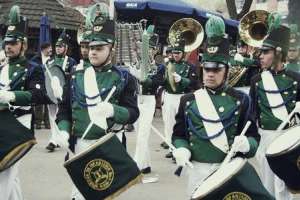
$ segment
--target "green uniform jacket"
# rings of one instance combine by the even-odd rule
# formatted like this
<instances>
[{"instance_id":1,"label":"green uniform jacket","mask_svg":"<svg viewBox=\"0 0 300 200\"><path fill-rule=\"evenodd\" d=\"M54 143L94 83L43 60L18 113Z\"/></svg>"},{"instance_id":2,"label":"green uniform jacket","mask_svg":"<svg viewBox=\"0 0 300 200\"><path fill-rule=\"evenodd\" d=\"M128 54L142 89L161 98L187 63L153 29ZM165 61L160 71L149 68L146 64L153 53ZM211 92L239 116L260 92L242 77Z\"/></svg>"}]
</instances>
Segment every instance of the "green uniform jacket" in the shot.
<instances>
[{"instance_id":1,"label":"green uniform jacket","mask_svg":"<svg viewBox=\"0 0 300 200\"><path fill-rule=\"evenodd\" d=\"M10 85L10 91L14 92L16 97L15 102L11 105L18 106L30 106L40 104L44 104L51 103L50 99L47 97L44 82L44 74L41 66L37 65L36 63L27 61L25 57L18 57L20 58L10 59L9 62L9 79L11 80ZM11 112L13 112L15 117L19 117L25 114L31 113L33 109L27 110L22 110L20 107ZM0 104L1 110L9 107L6 105Z\"/></svg>"},{"instance_id":2,"label":"green uniform jacket","mask_svg":"<svg viewBox=\"0 0 300 200\"><path fill-rule=\"evenodd\" d=\"M180 94L187 93L193 91L198 88L197 87L198 83L198 79L196 74L195 67L190 65L186 62L184 61L178 62L180 63L172 62L173 66L174 64L175 69L174 71L181 76L181 80L179 83L175 83L175 87L176 89L174 92L171 86L171 84L169 80L169 76L173 76L171 75L168 74L168 67L169 65L166 66L165 73L165 78L164 85L167 92L171 94Z\"/></svg>"},{"instance_id":3,"label":"green uniform jacket","mask_svg":"<svg viewBox=\"0 0 300 200\"><path fill-rule=\"evenodd\" d=\"M137 95L136 82L132 75L123 69L120 69L110 65L106 65L102 70L96 70L96 77L101 98L104 99L114 85L117 88L114 94L109 101L113 106L115 115L107 120L109 129L115 124L120 124L124 125L130 123L134 123L137 119L139 115L139 111L137 105ZM57 121L59 128L78 137L82 136L90 121L87 107L93 105L86 105L86 97L84 91L84 70L79 70L72 73L71 86L66 86L63 97L63 102L60 106L57 116ZM97 139L101 137L105 134L105 130L95 125L92 126L85 139Z\"/></svg>"},{"instance_id":4,"label":"green uniform jacket","mask_svg":"<svg viewBox=\"0 0 300 200\"><path fill-rule=\"evenodd\" d=\"M191 151L191 159L199 162L208 163L219 163L223 161L226 155L226 154L214 146L209 139L202 121L208 121L213 119L204 119L199 112L196 102L194 94L190 93L185 95L181 98L178 112L176 116L176 123L173 130L172 141L176 148L185 147ZM235 136L240 134L245 125L248 120L252 121L252 123L246 134L250 144L250 151L244 156L251 157L255 155L260 137L258 134L256 125L250 112L251 108L249 96L241 92L229 87L221 88L215 91L207 90L220 117L220 121L223 125L227 136L229 147L232 144ZM221 132L213 134L216 138Z\"/></svg>"},{"instance_id":5,"label":"green uniform jacket","mask_svg":"<svg viewBox=\"0 0 300 200\"><path fill-rule=\"evenodd\" d=\"M282 121L274 116L272 113L272 111L267 99L266 93L275 92L280 93L284 101L283 105L278 105L275 107L286 106L288 113L289 113L294 109L296 102L300 100L300 74L290 70L285 69L277 73L271 69L271 71L279 91L266 91L263 86L261 74L259 74L253 78L252 83L251 81L250 95L253 105L253 112L258 123L260 128L268 130L275 130L280 125Z\"/></svg>"},{"instance_id":6,"label":"green uniform jacket","mask_svg":"<svg viewBox=\"0 0 300 200\"><path fill-rule=\"evenodd\" d=\"M296 72L300 72L300 63L298 62L291 62L289 63L288 63L286 68L289 70L296 71Z\"/></svg>"}]
</instances>

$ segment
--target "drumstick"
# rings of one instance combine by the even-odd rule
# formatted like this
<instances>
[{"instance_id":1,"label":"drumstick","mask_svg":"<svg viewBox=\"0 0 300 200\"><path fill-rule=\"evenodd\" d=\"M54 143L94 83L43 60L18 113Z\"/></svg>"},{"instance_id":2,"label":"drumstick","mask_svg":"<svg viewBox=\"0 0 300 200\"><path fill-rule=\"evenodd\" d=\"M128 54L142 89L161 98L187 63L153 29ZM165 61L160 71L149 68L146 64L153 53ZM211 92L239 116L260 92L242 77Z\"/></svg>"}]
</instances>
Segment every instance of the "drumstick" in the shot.
<instances>
[{"instance_id":1,"label":"drumstick","mask_svg":"<svg viewBox=\"0 0 300 200\"><path fill-rule=\"evenodd\" d=\"M171 151L174 151L176 148L173 144L169 143L161 133L152 125L151 124L151 128L163 141L170 147ZM178 176L180 176L181 172L183 168L183 166L179 166L175 172L174 174ZM193 164L189 161L185 164L191 168L193 168Z\"/></svg>"},{"instance_id":2,"label":"drumstick","mask_svg":"<svg viewBox=\"0 0 300 200\"><path fill-rule=\"evenodd\" d=\"M235 153L232 148L231 148L227 155L222 163L220 167L221 167L226 164L230 161L232 157ZM246 132L250 126L251 125L251 121L247 121L247 122L242 131L240 135L240 136L244 136Z\"/></svg>"},{"instance_id":3,"label":"drumstick","mask_svg":"<svg viewBox=\"0 0 300 200\"><path fill-rule=\"evenodd\" d=\"M116 86L113 86L109 93L106 97L104 101L104 102L108 102L108 101L111 97L115 91L116 90ZM91 120L90 122L84 133L81 138L83 140L86 136L87 134L90 130L93 124L93 123Z\"/></svg>"}]
</instances>

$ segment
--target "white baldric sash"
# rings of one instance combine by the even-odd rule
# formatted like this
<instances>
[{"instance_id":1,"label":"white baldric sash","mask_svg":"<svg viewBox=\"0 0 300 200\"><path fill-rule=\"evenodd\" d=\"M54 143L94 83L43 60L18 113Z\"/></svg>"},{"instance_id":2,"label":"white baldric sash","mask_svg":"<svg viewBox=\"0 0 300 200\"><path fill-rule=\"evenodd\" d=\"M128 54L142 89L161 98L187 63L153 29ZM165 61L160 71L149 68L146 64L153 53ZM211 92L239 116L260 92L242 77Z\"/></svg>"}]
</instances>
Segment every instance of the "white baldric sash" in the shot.
<instances>
[{"instance_id":1,"label":"white baldric sash","mask_svg":"<svg viewBox=\"0 0 300 200\"><path fill-rule=\"evenodd\" d=\"M274 91L278 90L278 88L274 79L270 71L263 71L261 75L264 89L266 90L270 90ZM266 92L266 94L268 101L269 105L272 107L282 104L284 103L283 99L280 93L270 93ZM273 115L277 118L283 121L288 117L288 113L286 108L285 105L284 105L277 108L271 108Z\"/></svg>"},{"instance_id":2,"label":"white baldric sash","mask_svg":"<svg viewBox=\"0 0 300 200\"><path fill-rule=\"evenodd\" d=\"M65 56L64 61L62 67L63 71L67 70L66 69L67 62L68 60L68 56Z\"/></svg>"},{"instance_id":3,"label":"white baldric sash","mask_svg":"<svg viewBox=\"0 0 300 200\"><path fill-rule=\"evenodd\" d=\"M194 93L198 109L201 116L207 119L216 120L220 120L220 118L210 97L206 89L200 89L194 92ZM223 130L223 132L217 137L209 140L216 147L225 153L227 153L228 149L229 149L228 142L225 130ZM210 137L224 129L223 124L220 122L215 123L203 121L203 124L207 134Z\"/></svg>"},{"instance_id":4,"label":"white baldric sash","mask_svg":"<svg viewBox=\"0 0 300 200\"><path fill-rule=\"evenodd\" d=\"M75 70L77 71L85 69L84 68L83 64L84 66L84 61L81 59L78 65L77 65Z\"/></svg>"},{"instance_id":5,"label":"white baldric sash","mask_svg":"<svg viewBox=\"0 0 300 200\"><path fill-rule=\"evenodd\" d=\"M86 98L86 103L89 104L98 104L101 102L102 102L101 96L99 94L98 83L97 85L96 75L95 71L93 67L90 67L86 69L84 73L84 87L85 95L89 97L93 97L97 96L97 98L93 98L93 99ZM98 106L97 105L95 106L89 106L87 107L89 116L91 121L98 126L105 130L107 129L107 124L106 119L99 115L99 113L101 113Z\"/></svg>"},{"instance_id":6,"label":"white baldric sash","mask_svg":"<svg viewBox=\"0 0 300 200\"><path fill-rule=\"evenodd\" d=\"M3 67L1 71L0 78L0 83L4 85L4 86L1 87L0 85L0 89L3 89L7 90L11 89L9 87L10 82L9 77L9 65L7 64L4 66Z\"/></svg>"}]
</instances>

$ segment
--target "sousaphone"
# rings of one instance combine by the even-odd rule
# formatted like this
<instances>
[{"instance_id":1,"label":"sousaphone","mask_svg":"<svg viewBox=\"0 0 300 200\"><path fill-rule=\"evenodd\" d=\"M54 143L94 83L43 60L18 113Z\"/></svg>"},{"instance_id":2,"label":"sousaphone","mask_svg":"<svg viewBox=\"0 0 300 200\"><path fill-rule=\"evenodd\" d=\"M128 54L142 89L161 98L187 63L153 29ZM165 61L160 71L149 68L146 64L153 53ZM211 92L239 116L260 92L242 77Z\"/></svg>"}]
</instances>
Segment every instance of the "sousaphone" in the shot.
<instances>
[{"instance_id":1,"label":"sousaphone","mask_svg":"<svg viewBox=\"0 0 300 200\"><path fill-rule=\"evenodd\" d=\"M177 20L171 27L169 31L168 40L171 46L175 46L176 43L179 37L185 40L185 46L184 51L186 52L190 52L194 50L200 46L203 41L204 37L204 29L202 25L196 20L192 18L184 18ZM175 67L170 61L167 67L168 73L171 75L174 71L175 73ZM173 78L173 76L167 76L169 77L169 81L173 91L175 91L176 85L175 87L175 82Z\"/></svg>"}]
</instances>

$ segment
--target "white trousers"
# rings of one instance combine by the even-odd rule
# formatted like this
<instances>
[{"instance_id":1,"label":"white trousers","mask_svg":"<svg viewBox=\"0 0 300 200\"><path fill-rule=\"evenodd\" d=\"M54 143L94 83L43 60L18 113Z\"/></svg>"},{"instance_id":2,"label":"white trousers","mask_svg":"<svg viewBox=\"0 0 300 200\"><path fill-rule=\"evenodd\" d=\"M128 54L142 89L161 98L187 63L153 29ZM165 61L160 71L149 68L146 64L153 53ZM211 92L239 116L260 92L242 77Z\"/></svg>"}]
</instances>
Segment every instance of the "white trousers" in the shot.
<instances>
[{"instance_id":1,"label":"white trousers","mask_svg":"<svg viewBox=\"0 0 300 200\"><path fill-rule=\"evenodd\" d=\"M183 94L170 94L166 92L163 95L164 102L162 108L162 112L164 124L164 132L167 142L171 143L171 139L173 131L173 128L176 122L175 117L176 113L177 114L179 106L181 96L183 96Z\"/></svg>"},{"instance_id":2,"label":"white trousers","mask_svg":"<svg viewBox=\"0 0 300 200\"><path fill-rule=\"evenodd\" d=\"M154 114L155 110L155 103L156 105L155 96L153 95L142 95L138 96L138 106L140 113L139 118L135 125L136 127L137 132L136 147L134 158L140 170L151 166L150 163L151 160L150 157L149 142L148 144L150 134L151 132L151 127Z\"/></svg>"},{"instance_id":3,"label":"white trousers","mask_svg":"<svg viewBox=\"0 0 300 200\"><path fill-rule=\"evenodd\" d=\"M23 200L22 192L21 190L20 181L18 175L18 169L19 163L16 163L11 167L2 172L0 172L0 199L3 200Z\"/></svg>"},{"instance_id":4,"label":"white trousers","mask_svg":"<svg viewBox=\"0 0 300 200\"><path fill-rule=\"evenodd\" d=\"M193 193L203 182L208 176L218 168L219 168L220 164L202 163L193 161L193 169L186 167L188 179L187 188L187 194L189 199L191 198Z\"/></svg>"},{"instance_id":5,"label":"white trousers","mask_svg":"<svg viewBox=\"0 0 300 200\"><path fill-rule=\"evenodd\" d=\"M58 106L54 104L49 104L51 105L46 105L48 106L48 110L50 126L51 135L48 143L54 143L52 144L57 145L55 138L59 135L61 135L55 131L57 131L58 130L54 127L57 126L55 121L56 119L56 115L58 111Z\"/></svg>"}]
</instances>

